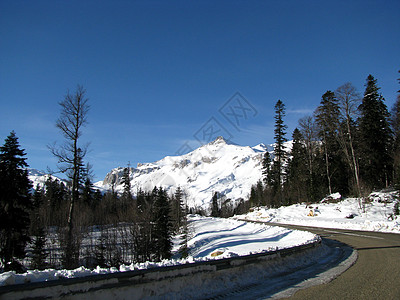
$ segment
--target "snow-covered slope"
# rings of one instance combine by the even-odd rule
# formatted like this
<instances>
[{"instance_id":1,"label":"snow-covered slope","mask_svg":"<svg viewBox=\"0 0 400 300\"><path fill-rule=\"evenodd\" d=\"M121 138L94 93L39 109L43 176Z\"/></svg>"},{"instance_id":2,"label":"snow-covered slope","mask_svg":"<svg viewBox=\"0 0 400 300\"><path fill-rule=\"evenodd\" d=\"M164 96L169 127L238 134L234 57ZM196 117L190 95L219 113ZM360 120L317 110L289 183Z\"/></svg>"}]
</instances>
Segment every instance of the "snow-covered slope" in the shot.
<instances>
[{"instance_id":1,"label":"snow-covered slope","mask_svg":"<svg viewBox=\"0 0 400 300\"><path fill-rule=\"evenodd\" d=\"M340 194L336 193L324 199L319 204L308 205L305 203L277 208L271 208L263 207L257 208L245 215L237 216L235 218L246 220L252 220L285 224L301 225L318 227L387 232L400 233L400 216L395 213L395 208L399 202L400 195L399 191L385 193L381 192L370 193L366 200L360 209L359 199L355 198L349 198L341 200Z\"/></svg>"},{"instance_id":2,"label":"snow-covered slope","mask_svg":"<svg viewBox=\"0 0 400 300\"><path fill-rule=\"evenodd\" d=\"M273 145L267 146L260 144L254 147L235 145L226 141L222 136L217 139L187 154L180 156L168 156L159 161L151 163L138 164L137 168L131 168L131 184L133 195L140 187L144 190L150 190L156 186L161 186L172 193L179 185L187 193L188 205L192 207L200 207L208 209L213 193L217 192L234 201L247 197L251 187L261 178L261 164L264 151L273 151ZM106 176L103 182L97 182L96 187L104 189L110 189L114 186L115 191L122 191L121 181L123 172L122 167L111 170Z\"/></svg>"}]
</instances>

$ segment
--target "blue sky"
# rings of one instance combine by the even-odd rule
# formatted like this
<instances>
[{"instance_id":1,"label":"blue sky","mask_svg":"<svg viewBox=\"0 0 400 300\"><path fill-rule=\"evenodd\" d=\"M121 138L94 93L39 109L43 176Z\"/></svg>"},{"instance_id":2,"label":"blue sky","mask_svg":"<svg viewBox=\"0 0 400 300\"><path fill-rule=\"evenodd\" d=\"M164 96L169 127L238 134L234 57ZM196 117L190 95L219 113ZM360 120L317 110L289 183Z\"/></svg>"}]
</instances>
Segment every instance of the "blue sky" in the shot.
<instances>
[{"instance_id":1,"label":"blue sky","mask_svg":"<svg viewBox=\"0 0 400 300\"><path fill-rule=\"evenodd\" d=\"M58 102L63 100L67 90L73 92L78 84L84 85L91 108L88 117L89 124L83 130L82 142L91 142L90 151L86 158L93 166L97 180L102 180L110 168L154 161L200 145L204 129L212 125L240 145L253 145L273 142L273 107L279 98L285 103L287 111L285 122L289 127L287 137L290 138L299 118L311 113L319 103L322 94L350 81L363 94L366 76L371 73L377 80L387 104L391 109L397 95L400 64L400 1L22 1L0 0L0 137L2 145L10 130L15 130L21 145L26 150L29 166L42 170L48 167L55 169L56 163L46 146L63 138L54 125L60 111ZM229 115L229 108L235 109L241 102L245 107L235 113L243 116Z\"/></svg>"}]
</instances>

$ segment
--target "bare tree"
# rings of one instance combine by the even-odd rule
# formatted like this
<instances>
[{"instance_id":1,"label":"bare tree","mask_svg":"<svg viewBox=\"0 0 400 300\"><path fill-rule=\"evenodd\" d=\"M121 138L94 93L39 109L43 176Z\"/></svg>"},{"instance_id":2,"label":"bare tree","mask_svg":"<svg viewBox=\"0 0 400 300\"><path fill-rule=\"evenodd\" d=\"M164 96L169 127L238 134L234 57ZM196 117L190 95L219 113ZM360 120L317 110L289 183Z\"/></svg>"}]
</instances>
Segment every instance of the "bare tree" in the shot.
<instances>
[{"instance_id":1,"label":"bare tree","mask_svg":"<svg viewBox=\"0 0 400 300\"><path fill-rule=\"evenodd\" d=\"M71 197L68 216L68 224L66 240L66 259L65 263L67 268L72 267L75 262L71 259L75 257L74 252L73 228L74 220L74 206L78 199L79 195L79 176L83 163L83 159L86 154L88 145L80 146L78 142L82 134L81 129L87 122L87 114L89 110L88 100L85 96L86 90L78 84L76 92L72 94L68 91L63 101L58 104L61 106L61 113L56 123L56 127L60 129L65 139L64 145L56 146L56 144L49 146L50 151L58 160L60 171L67 174L72 183L71 192Z\"/></svg>"},{"instance_id":2,"label":"bare tree","mask_svg":"<svg viewBox=\"0 0 400 300\"><path fill-rule=\"evenodd\" d=\"M344 152L347 161L354 176L357 192L359 198L362 196L359 175L359 168L355 152L354 143L354 135L352 123L356 119L359 105L361 101L361 98L355 87L350 83L346 83L341 86L335 91L335 95L338 101L340 111L344 124L344 129L338 136L340 145Z\"/></svg>"},{"instance_id":3,"label":"bare tree","mask_svg":"<svg viewBox=\"0 0 400 300\"><path fill-rule=\"evenodd\" d=\"M307 163L309 175L310 187L310 192L313 196L314 184L314 179L313 181L314 173L314 159L317 149L318 132L315 120L312 116L305 116L299 120L299 125L300 131L304 139L305 146L307 154Z\"/></svg>"}]
</instances>

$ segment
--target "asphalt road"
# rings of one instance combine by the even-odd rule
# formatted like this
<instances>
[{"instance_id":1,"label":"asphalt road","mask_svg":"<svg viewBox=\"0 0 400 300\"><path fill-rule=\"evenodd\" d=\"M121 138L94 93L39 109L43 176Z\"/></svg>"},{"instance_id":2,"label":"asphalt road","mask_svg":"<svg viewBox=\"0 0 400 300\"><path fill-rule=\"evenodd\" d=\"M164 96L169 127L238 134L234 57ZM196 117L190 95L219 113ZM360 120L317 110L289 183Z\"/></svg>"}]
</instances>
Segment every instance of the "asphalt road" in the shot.
<instances>
[{"instance_id":1,"label":"asphalt road","mask_svg":"<svg viewBox=\"0 0 400 300\"><path fill-rule=\"evenodd\" d=\"M297 291L290 299L379 299L400 299L400 234L370 232L306 227L300 226L287 226L279 224L280 226L309 231L317 234L324 238L336 240L349 245L358 251L358 258L355 264L331 282L324 284Z\"/></svg>"}]
</instances>

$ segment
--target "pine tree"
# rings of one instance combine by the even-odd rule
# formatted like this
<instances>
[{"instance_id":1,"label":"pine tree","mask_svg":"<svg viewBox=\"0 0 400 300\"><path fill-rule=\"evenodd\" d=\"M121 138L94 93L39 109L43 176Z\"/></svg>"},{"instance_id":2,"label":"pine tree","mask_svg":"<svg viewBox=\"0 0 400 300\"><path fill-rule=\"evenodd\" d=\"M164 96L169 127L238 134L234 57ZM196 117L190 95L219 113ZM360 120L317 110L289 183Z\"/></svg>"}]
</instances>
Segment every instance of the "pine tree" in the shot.
<instances>
[{"instance_id":1,"label":"pine tree","mask_svg":"<svg viewBox=\"0 0 400 300\"><path fill-rule=\"evenodd\" d=\"M145 192L140 188L138 188L137 193L137 194L136 198L138 211L141 212L144 210L145 206Z\"/></svg>"},{"instance_id":2,"label":"pine tree","mask_svg":"<svg viewBox=\"0 0 400 300\"><path fill-rule=\"evenodd\" d=\"M25 258L25 246L30 241L29 232L30 218L29 211L32 207L32 204L29 192L32 187L28 177L26 158L24 156L27 154L21 149L14 131L5 139L5 144L0 149L0 263L5 270L12 269L21 271L21 264L16 260Z\"/></svg>"},{"instance_id":3,"label":"pine tree","mask_svg":"<svg viewBox=\"0 0 400 300\"><path fill-rule=\"evenodd\" d=\"M31 212L31 227L30 231L32 236L34 237L32 249L31 266L30 264L31 269L37 269L41 270L47 267L46 259L48 254L45 250L46 238L45 226L46 226L44 218L47 216L43 212L43 210L46 206L44 202L45 197L45 193L44 188L41 188L38 184L34 192L32 199L33 208Z\"/></svg>"},{"instance_id":4,"label":"pine tree","mask_svg":"<svg viewBox=\"0 0 400 300\"><path fill-rule=\"evenodd\" d=\"M289 204L298 203L306 201L307 197L307 192L309 188L307 180L307 156L305 147L303 143L303 138L298 128L293 131L293 143L291 151L291 158L288 163L287 170L287 180L285 183L285 189L287 192L289 200Z\"/></svg>"},{"instance_id":5,"label":"pine tree","mask_svg":"<svg viewBox=\"0 0 400 300\"><path fill-rule=\"evenodd\" d=\"M182 233L181 237L181 241L179 251L181 258L187 258L189 255L188 239L188 225L187 223L183 225Z\"/></svg>"},{"instance_id":6,"label":"pine tree","mask_svg":"<svg viewBox=\"0 0 400 300\"><path fill-rule=\"evenodd\" d=\"M218 203L218 194L219 193L215 192L212 198L211 205L211 216L214 217L220 217L220 209Z\"/></svg>"},{"instance_id":7,"label":"pine tree","mask_svg":"<svg viewBox=\"0 0 400 300\"><path fill-rule=\"evenodd\" d=\"M154 205L154 210L155 212L154 217L155 230L154 228L155 259L160 262L163 259L168 259L171 257L172 243L171 221L170 218L170 207L168 201L168 197L165 190L160 187L157 191L156 198Z\"/></svg>"},{"instance_id":8,"label":"pine tree","mask_svg":"<svg viewBox=\"0 0 400 300\"><path fill-rule=\"evenodd\" d=\"M46 240L45 231L43 227L39 227L35 236L32 252L31 268L33 269L44 270L47 266L46 260L47 254L46 249L45 251Z\"/></svg>"},{"instance_id":9,"label":"pine tree","mask_svg":"<svg viewBox=\"0 0 400 300\"><path fill-rule=\"evenodd\" d=\"M180 226L182 234L181 237L181 241L180 245L179 252L182 258L184 258L188 257L189 253L188 241L189 237L188 238L189 230L188 225L187 210L187 206L186 202L184 198L185 198L181 189L179 185L175 194L175 198L178 203L179 201L179 205L180 217L179 215L180 223L179 227Z\"/></svg>"},{"instance_id":10,"label":"pine tree","mask_svg":"<svg viewBox=\"0 0 400 300\"><path fill-rule=\"evenodd\" d=\"M284 181L284 163L287 156L284 144L287 140L285 137L287 127L284 123L283 119L285 115L285 106L281 100L278 100L275 106L275 125L274 134L275 141L274 152L274 156L275 156L272 168L272 176L273 180L272 184L274 196L274 202L275 206L279 206L283 205L282 185Z\"/></svg>"},{"instance_id":11,"label":"pine tree","mask_svg":"<svg viewBox=\"0 0 400 300\"><path fill-rule=\"evenodd\" d=\"M54 181L50 175L45 183L44 205L50 210L49 213L47 225L56 226L62 226L66 222L65 218L65 214L62 213L62 208L65 204L68 196L68 194L65 184L56 179Z\"/></svg>"},{"instance_id":12,"label":"pine tree","mask_svg":"<svg viewBox=\"0 0 400 300\"><path fill-rule=\"evenodd\" d=\"M124 167L122 178L123 191L122 198L125 203L132 203L133 197L131 191L130 167L126 167L125 169Z\"/></svg>"},{"instance_id":13,"label":"pine tree","mask_svg":"<svg viewBox=\"0 0 400 300\"><path fill-rule=\"evenodd\" d=\"M258 205L257 200L257 192L256 185L252 185L250 192L249 201L251 206L253 206L253 207Z\"/></svg>"},{"instance_id":14,"label":"pine tree","mask_svg":"<svg viewBox=\"0 0 400 300\"><path fill-rule=\"evenodd\" d=\"M360 134L359 138L360 152L360 171L361 177L369 189L379 189L388 186L392 180L392 166L393 166L391 154L392 144L392 132L389 123L389 114L383 98L379 91L380 88L377 85L377 80L370 74L367 79L366 88L362 102L359 108L361 115L359 119L359 128Z\"/></svg>"},{"instance_id":15,"label":"pine tree","mask_svg":"<svg viewBox=\"0 0 400 300\"><path fill-rule=\"evenodd\" d=\"M184 223L187 214L186 210L186 206L183 192L180 186L178 186L172 198L171 199L172 207L172 211L174 226L174 231L177 233Z\"/></svg>"},{"instance_id":16,"label":"pine tree","mask_svg":"<svg viewBox=\"0 0 400 300\"><path fill-rule=\"evenodd\" d=\"M265 185L270 186L272 182L271 175L271 157L269 152L267 151L266 151L263 156L262 165L262 171L263 181Z\"/></svg>"},{"instance_id":17,"label":"pine tree","mask_svg":"<svg viewBox=\"0 0 400 300\"><path fill-rule=\"evenodd\" d=\"M94 207L95 197L95 189L92 180L93 180L92 165L88 163L84 167L81 163L79 178L79 182L80 198L81 202L88 206L92 208Z\"/></svg>"},{"instance_id":18,"label":"pine tree","mask_svg":"<svg viewBox=\"0 0 400 300\"><path fill-rule=\"evenodd\" d=\"M82 189L81 196L82 202L92 208L94 207L95 197L95 192L93 183L92 183L90 178L86 178Z\"/></svg>"}]
</instances>

